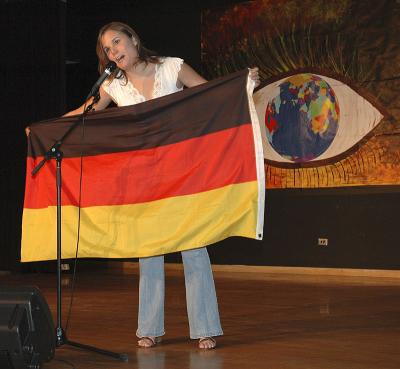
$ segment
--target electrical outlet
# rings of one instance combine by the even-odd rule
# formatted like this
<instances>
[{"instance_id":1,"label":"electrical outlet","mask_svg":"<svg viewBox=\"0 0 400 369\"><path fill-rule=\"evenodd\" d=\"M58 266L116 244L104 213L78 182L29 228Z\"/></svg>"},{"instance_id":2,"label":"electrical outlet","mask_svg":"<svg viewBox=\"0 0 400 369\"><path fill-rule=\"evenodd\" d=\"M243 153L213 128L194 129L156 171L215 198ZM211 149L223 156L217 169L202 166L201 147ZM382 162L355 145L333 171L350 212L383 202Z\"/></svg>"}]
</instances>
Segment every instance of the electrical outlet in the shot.
<instances>
[{"instance_id":1,"label":"electrical outlet","mask_svg":"<svg viewBox=\"0 0 400 369\"><path fill-rule=\"evenodd\" d=\"M70 269L70 265L65 263L61 264L61 270L64 271L69 271Z\"/></svg>"},{"instance_id":2,"label":"electrical outlet","mask_svg":"<svg viewBox=\"0 0 400 369\"><path fill-rule=\"evenodd\" d=\"M318 238L318 246L328 246L328 238Z\"/></svg>"}]
</instances>

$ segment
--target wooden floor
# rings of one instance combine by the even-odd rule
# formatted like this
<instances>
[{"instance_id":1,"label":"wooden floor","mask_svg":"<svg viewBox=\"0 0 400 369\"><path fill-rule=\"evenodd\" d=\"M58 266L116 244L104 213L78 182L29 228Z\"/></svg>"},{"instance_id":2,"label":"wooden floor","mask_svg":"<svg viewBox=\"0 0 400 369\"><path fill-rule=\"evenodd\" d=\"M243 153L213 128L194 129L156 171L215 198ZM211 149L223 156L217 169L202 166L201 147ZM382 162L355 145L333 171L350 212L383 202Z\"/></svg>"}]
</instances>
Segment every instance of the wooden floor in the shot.
<instances>
[{"instance_id":1,"label":"wooden floor","mask_svg":"<svg viewBox=\"0 0 400 369\"><path fill-rule=\"evenodd\" d=\"M233 369L237 368L252 369L262 368L279 369L400 369L400 279L341 277L315 277L258 275L256 279L245 273L216 273L215 277L219 301L221 317L225 335L218 339L218 349L204 352L198 349L195 341L189 341L183 277L175 272L167 272L166 323L166 335L162 344L152 349L137 349L135 336L137 313L138 278L136 274L104 274L100 271L79 272L70 324L66 335L72 340L129 355L129 362L120 362L111 358L65 345L57 349L55 359L43 365L44 369L82 368L87 369L126 369L130 368L149 369ZM0 275L1 284L22 285L37 285L41 290L54 314L56 309L55 274ZM70 292L68 288L70 277L67 273L63 279L65 289L63 295L63 324L65 324Z\"/></svg>"}]
</instances>

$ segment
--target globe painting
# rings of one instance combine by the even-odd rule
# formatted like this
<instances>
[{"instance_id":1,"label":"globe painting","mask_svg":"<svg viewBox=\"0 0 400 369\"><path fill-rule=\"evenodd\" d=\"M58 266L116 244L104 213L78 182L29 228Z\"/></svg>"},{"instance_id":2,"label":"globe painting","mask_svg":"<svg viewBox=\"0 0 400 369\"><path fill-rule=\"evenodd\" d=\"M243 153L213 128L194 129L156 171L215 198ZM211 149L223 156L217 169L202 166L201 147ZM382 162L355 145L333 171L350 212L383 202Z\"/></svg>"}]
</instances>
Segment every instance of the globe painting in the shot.
<instances>
[{"instance_id":1,"label":"globe painting","mask_svg":"<svg viewBox=\"0 0 400 369\"><path fill-rule=\"evenodd\" d=\"M304 73L291 76L279 84L277 94L267 104L265 120L267 135L269 142L276 152L285 158L294 162L305 162L315 159L327 150L337 134L340 110L334 91L326 81L320 77L309 73Z\"/></svg>"}]
</instances>

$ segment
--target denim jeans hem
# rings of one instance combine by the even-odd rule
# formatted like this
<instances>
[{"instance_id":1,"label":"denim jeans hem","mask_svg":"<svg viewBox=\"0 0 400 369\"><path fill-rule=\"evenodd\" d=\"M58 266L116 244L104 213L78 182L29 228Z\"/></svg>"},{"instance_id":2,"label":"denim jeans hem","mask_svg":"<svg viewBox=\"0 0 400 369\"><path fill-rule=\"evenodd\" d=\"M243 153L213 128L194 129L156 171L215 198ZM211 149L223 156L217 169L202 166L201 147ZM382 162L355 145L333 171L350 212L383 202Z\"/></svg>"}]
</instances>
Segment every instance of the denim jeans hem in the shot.
<instances>
[{"instance_id":1,"label":"denim jeans hem","mask_svg":"<svg viewBox=\"0 0 400 369\"><path fill-rule=\"evenodd\" d=\"M218 331L220 332L208 333L200 334L190 335L190 339L199 339L205 337L211 337L222 336L224 334L223 331Z\"/></svg>"},{"instance_id":2,"label":"denim jeans hem","mask_svg":"<svg viewBox=\"0 0 400 369\"><path fill-rule=\"evenodd\" d=\"M138 338L149 337L159 337L165 335L165 331L159 332L152 334L154 333L144 334L140 334L139 331L136 331L136 335Z\"/></svg>"}]
</instances>

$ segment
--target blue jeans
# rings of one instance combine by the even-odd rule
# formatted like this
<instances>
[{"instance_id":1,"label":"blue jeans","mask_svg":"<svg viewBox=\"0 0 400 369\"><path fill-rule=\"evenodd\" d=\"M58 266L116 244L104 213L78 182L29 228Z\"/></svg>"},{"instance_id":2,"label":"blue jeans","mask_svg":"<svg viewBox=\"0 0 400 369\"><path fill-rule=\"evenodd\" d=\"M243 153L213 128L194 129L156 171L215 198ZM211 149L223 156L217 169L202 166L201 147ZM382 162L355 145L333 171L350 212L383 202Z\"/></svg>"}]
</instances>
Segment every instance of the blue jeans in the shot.
<instances>
[{"instance_id":1,"label":"blue jeans","mask_svg":"<svg viewBox=\"0 0 400 369\"><path fill-rule=\"evenodd\" d=\"M184 267L186 294L187 308L190 330L190 338L195 339L202 337L218 336L223 334L220 323L217 300L212 272L209 257L206 248L202 248L181 252ZM139 307L137 337L155 336L157 337L165 334L164 327L164 298L165 288L164 265L164 256L155 256L157 257L140 258Z\"/></svg>"}]
</instances>

